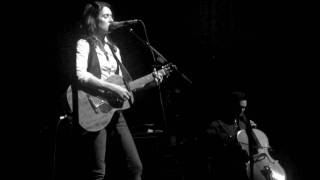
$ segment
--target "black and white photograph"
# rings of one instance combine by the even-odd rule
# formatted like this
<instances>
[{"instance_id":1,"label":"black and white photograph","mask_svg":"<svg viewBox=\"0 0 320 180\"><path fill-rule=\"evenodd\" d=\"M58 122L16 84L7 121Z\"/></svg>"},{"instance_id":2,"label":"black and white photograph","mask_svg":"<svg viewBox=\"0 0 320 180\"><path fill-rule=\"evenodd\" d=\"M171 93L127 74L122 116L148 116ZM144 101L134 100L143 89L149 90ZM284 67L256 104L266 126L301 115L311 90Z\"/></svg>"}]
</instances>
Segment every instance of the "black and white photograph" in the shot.
<instances>
[{"instance_id":1,"label":"black and white photograph","mask_svg":"<svg viewBox=\"0 0 320 180\"><path fill-rule=\"evenodd\" d=\"M33 36L38 43L30 41L30 47L40 60L30 78L36 84L37 101L29 101L36 106L34 117L39 126L39 150L36 174L40 180L260 180L310 180L308 171L316 168L308 162L316 161L313 156L317 156L316 139L317 108L313 105L320 102L314 99L318 94L315 89L318 81L316 77L317 67L313 63L309 47L313 38L308 24L316 25L311 19L313 11L305 9L304 3L255 0L240 0L138 1L108 0L94 1L88 0L40 2L32 13L37 14L32 19L39 27Z\"/></svg>"}]
</instances>

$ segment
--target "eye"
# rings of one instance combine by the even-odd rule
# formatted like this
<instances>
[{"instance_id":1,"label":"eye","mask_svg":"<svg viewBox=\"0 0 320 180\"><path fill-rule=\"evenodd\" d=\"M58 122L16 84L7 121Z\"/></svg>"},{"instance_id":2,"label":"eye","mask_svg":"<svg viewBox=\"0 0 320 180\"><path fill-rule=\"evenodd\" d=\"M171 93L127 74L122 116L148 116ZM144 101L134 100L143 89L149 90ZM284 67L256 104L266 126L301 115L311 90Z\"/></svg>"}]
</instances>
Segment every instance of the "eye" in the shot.
<instances>
[{"instance_id":1,"label":"eye","mask_svg":"<svg viewBox=\"0 0 320 180\"><path fill-rule=\"evenodd\" d=\"M103 17L106 18L112 18L112 14L104 14Z\"/></svg>"}]
</instances>

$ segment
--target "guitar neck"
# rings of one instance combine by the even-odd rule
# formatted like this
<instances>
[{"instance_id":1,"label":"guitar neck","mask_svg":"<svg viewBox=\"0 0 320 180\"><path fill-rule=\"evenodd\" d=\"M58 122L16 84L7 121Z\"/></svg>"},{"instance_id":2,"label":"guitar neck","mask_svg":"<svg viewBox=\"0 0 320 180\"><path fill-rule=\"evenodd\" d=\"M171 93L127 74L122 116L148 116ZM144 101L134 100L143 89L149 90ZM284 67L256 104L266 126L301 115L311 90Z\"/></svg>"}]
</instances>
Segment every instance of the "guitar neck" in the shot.
<instances>
[{"instance_id":1,"label":"guitar neck","mask_svg":"<svg viewBox=\"0 0 320 180\"><path fill-rule=\"evenodd\" d=\"M151 73L147 75L137 79L133 81L129 82L129 84L128 84L131 91L137 90L142 88L147 84L155 80L154 79L153 73Z\"/></svg>"}]
</instances>

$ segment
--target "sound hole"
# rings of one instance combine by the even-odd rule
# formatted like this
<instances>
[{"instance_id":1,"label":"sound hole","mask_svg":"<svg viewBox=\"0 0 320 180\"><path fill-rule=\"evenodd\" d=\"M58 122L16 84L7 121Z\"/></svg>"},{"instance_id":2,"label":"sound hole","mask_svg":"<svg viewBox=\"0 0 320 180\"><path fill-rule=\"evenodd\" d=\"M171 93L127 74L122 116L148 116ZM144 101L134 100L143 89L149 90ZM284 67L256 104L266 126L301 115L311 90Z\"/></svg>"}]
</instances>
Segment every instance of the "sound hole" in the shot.
<instances>
[{"instance_id":1,"label":"sound hole","mask_svg":"<svg viewBox=\"0 0 320 180\"><path fill-rule=\"evenodd\" d=\"M121 108L123 106L124 100L116 93L109 91L108 90L105 94L105 97L110 106L112 106L114 108Z\"/></svg>"}]
</instances>

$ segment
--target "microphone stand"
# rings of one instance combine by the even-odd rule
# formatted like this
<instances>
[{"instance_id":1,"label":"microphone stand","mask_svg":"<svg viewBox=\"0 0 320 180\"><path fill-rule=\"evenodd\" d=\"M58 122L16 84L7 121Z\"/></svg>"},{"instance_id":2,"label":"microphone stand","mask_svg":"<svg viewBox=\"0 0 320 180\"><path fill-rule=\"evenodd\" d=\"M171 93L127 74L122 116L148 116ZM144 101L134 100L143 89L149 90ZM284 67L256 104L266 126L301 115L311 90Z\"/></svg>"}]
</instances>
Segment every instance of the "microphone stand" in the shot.
<instances>
[{"instance_id":1,"label":"microphone stand","mask_svg":"<svg viewBox=\"0 0 320 180\"><path fill-rule=\"evenodd\" d=\"M147 41L145 41L141 38L134 32L132 28L129 31L133 34L134 34L137 39L138 39L145 45L150 49L153 56L153 58L156 64L156 61L157 63L155 56L154 58L154 53L155 53L161 58L161 62L160 60L157 61L164 64L165 63L170 62L159 52ZM192 84L192 82L185 74L178 70L178 69L175 65L175 71L179 73L183 79L184 79L190 84Z\"/></svg>"},{"instance_id":2,"label":"microphone stand","mask_svg":"<svg viewBox=\"0 0 320 180\"><path fill-rule=\"evenodd\" d=\"M157 64L157 62L159 62L163 64L168 62L168 60L159 52L153 47L151 45L149 42L145 26L142 20L140 20L143 26L144 32L146 39L146 41L144 40L134 32L132 28L130 28L129 32L131 33L140 41L146 46L148 47L151 53L155 64ZM159 96L161 105L163 120L165 132L166 135L167 133L167 119L164 106L163 104L163 100L162 96L160 83L158 84ZM187 76L182 73L178 71L177 67L175 65L175 70L188 82L191 84L192 84L192 82ZM155 52L161 59L161 61L155 58ZM154 71L156 71L155 66L153 70Z\"/></svg>"},{"instance_id":3,"label":"microphone stand","mask_svg":"<svg viewBox=\"0 0 320 180\"><path fill-rule=\"evenodd\" d=\"M144 25L143 21L140 20L144 28L143 27L145 35L145 36L147 40L145 41L141 39L143 38L141 38L135 33L134 33L132 27L129 31L133 34L134 34L137 39L138 39L142 42L144 43L142 44L148 45L148 46L150 50L155 64L156 64L157 61L156 60L154 53L154 49L149 47L151 46L150 45L146 31L145 25ZM165 109L163 104L163 100L162 96L160 83L157 83L158 86L159 96L161 107L163 120L164 126L164 131L163 131L166 135L167 131L167 119ZM155 73L156 71L156 69L154 65L153 70Z\"/></svg>"}]
</instances>

